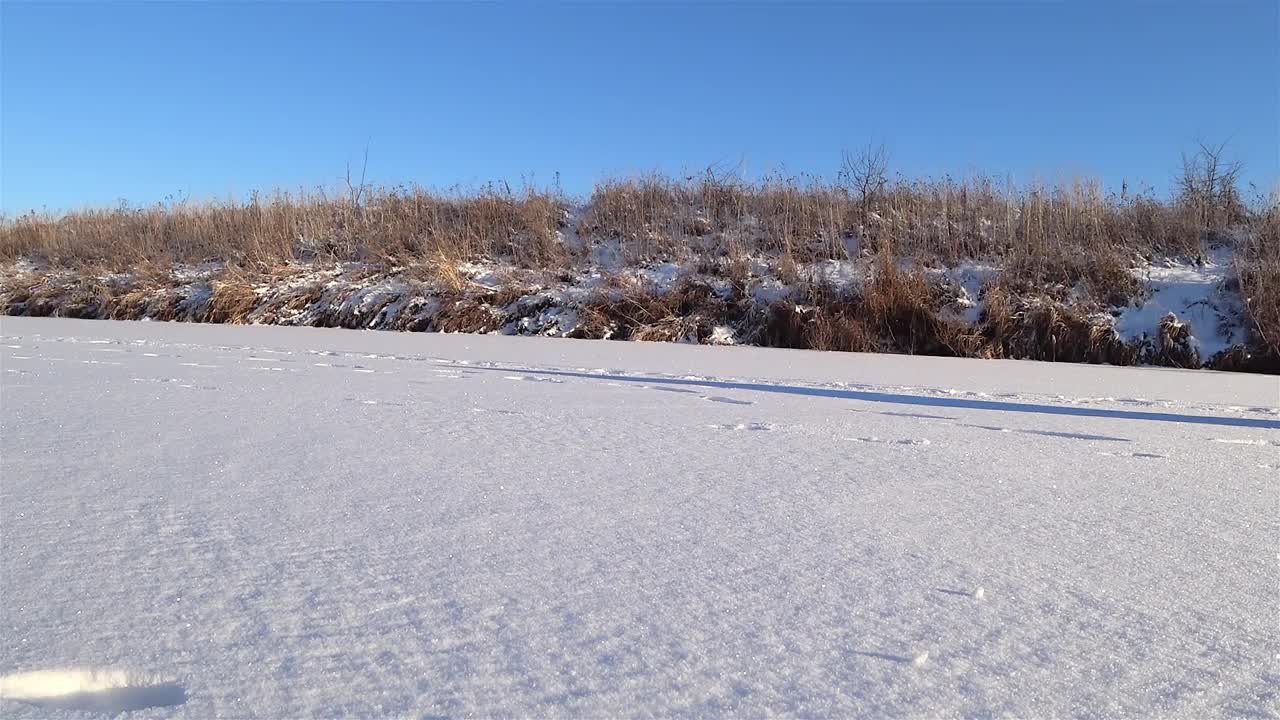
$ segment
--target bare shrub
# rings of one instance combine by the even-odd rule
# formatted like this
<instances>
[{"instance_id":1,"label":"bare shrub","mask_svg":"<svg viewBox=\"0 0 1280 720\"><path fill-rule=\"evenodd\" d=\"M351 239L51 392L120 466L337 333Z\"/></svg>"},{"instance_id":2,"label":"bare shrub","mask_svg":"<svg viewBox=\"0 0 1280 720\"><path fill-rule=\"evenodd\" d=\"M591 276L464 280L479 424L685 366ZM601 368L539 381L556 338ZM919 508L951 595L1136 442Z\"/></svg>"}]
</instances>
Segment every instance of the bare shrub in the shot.
<instances>
[{"instance_id":1,"label":"bare shrub","mask_svg":"<svg viewBox=\"0 0 1280 720\"><path fill-rule=\"evenodd\" d=\"M1178 190L1178 202L1191 211L1198 225L1207 230L1218 230L1247 220L1247 212L1238 188L1239 179L1244 167L1242 161L1226 159L1226 142L1214 145L1201 142L1191 154L1183 153L1181 170L1175 179Z\"/></svg>"},{"instance_id":2,"label":"bare shrub","mask_svg":"<svg viewBox=\"0 0 1280 720\"><path fill-rule=\"evenodd\" d=\"M838 185L853 193L858 206L861 222L865 225L875 202L879 200L888 185L889 156L883 144L875 145L869 144L858 153L852 154L846 151L842 156L842 164L838 176Z\"/></svg>"}]
</instances>

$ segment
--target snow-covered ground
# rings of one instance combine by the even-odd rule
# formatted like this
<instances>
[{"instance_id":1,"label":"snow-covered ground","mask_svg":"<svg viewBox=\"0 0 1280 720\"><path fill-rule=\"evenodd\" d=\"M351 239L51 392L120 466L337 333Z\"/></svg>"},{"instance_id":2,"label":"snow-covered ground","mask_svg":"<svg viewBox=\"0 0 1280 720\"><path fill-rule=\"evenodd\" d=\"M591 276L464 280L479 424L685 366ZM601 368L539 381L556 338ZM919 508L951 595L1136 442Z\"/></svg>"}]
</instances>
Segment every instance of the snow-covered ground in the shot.
<instances>
[{"instance_id":1,"label":"snow-covered ground","mask_svg":"<svg viewBox=\"0 0 1280 720\"><path fill-rule=\"evenodd\" d=\"M1280 694L1280 378L1207 372L511 337L3 318L0 336L0 716L79 717L131 709L129 717L1012 716L1278 717Z\"/></svg>"},{"instance_id":2,"label":"snow-covered ground","mask_svg":"<svg viewBox=\"0 0 1280 720\"><path fill-rule=\"evenodd\" d=\"M1172 313L1179 323L1190 323L1193 342L1204 360L1245 340L1244 311L1239 293L1228 289L1228 282L1233 272L1231 254L1228 248L1213 248L1205 262L1198 265L1167 259L1134 270L1134 274L1141 280L1145 289L1144 297L1120 311L1115 327L1121 337L1130 340L1154 335L1161 318Z\"/></svg>"}]
</instances>

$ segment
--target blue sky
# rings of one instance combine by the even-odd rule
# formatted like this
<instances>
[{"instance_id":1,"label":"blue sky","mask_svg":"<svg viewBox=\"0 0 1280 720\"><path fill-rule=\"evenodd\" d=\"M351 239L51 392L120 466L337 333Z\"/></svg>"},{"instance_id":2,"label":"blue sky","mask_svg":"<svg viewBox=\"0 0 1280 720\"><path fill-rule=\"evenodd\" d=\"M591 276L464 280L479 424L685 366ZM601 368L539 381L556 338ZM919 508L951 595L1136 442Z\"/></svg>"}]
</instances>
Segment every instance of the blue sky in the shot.
<instances>
[{"instance_id":1,"label":"blue sky","mask_svg":"<svg viewBox=\"0 0 1280 720\"><path fill-rule=\"evenodd\" d=\"M1 3L0 207L4 212L157 201L169 196L206 197L337 183L348 161L359 167L367 143L371 182L471 187L490 180L549 182L557 171L567 191L585 194L599 177L647 171L692 172L716 162L756 176L772 169L833 176L842 151L880 140L891 150L894 169L910 176L983 170L1021 180L1079 173L1165 189L1183 151L1199 138L1230 141L1231 154L1249 164L1248 178L1268 187L1280 177L1277 129L1280 18L1275 0L1170 3L910 2L783 3L399 4L74 4Z\"/></svg>"}]
</instances>

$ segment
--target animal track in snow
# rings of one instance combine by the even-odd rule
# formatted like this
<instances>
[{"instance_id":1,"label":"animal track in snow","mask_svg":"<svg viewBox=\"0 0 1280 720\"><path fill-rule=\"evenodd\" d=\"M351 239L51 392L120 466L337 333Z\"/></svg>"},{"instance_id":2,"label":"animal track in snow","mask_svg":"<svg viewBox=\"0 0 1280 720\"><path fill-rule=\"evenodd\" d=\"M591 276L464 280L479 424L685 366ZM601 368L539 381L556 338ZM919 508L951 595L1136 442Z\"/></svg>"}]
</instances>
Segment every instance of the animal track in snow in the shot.
<instances>
[{"instance_id":1,"label":"animal track in snow","mask_svg":"<svg viewBox=\"0 0 1280 720\"><path fill-rule=\"evenodd\" d=\"M1138 452L1130 453L1118 452L1098 451L1097 455L1116 457L1129 457L1138 458L1161 459L1167 458L1167 456L1161 454L1145 452Z\"/></svg>"},{"instance_id":2,"label":"animal track in snow","mask_svg":"<svg viewBox=\"0 0 1280 720\"><path fill-rule=\"evenodd\" d=\"M540 382L558 384L563 384L564 380L557 379L553 378L518 375L505 375L503 379L515 381L536 382Z\"/></svg>"},{"instance_id":3,"label":"animal track in snow","mask_svg":"<svg viewBox=\"0 0 1280 720\"><path fill-rule=\"evenodd\" d=\"M883 439L872 435L867 437L854 437L849 439L860 442L884 444L897 445L930 445L931 441L923 438L919 439L906 438L902 439Z\"/></svg>"},{"instance_id":4,"label":"animal track in snow","mask_svg":"<svg viewBox=\"0 0 1280 720\"><path fill-rule=\"evenodd\" d=\"M123 671L65 670L54 671L47 670L11 674L0 677L0 697L24 702L38 707L62 710L97 712L111 715L150 708L177 706L187 702L186 689L178 684Z\"/></svg>"}]
</instances>

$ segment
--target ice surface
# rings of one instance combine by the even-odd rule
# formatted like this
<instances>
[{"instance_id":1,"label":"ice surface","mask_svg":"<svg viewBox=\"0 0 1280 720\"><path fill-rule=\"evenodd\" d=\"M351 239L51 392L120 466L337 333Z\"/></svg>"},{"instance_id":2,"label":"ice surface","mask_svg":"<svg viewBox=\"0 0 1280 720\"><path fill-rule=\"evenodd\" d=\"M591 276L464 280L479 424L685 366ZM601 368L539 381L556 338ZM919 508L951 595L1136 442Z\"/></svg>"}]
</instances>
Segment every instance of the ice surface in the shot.
<instances>
[{"instance_id":1,"label":"ice surface","mask_svg":"<svg viewBox=\"0 0 1280 720\"><path fill-rule=\"evenodd\" d=\"M1191 371L532 338L6 318L0 325L0 717L69 717L133 710L128 717L717 716L1052 716L1275 717L1279 706L1280 379Z\"/></svg>"}]
</instances>

